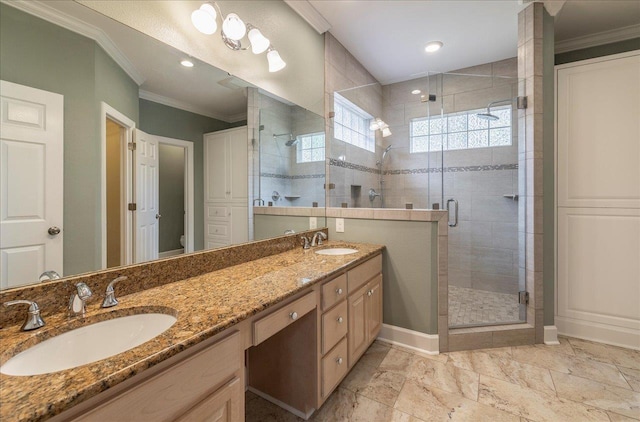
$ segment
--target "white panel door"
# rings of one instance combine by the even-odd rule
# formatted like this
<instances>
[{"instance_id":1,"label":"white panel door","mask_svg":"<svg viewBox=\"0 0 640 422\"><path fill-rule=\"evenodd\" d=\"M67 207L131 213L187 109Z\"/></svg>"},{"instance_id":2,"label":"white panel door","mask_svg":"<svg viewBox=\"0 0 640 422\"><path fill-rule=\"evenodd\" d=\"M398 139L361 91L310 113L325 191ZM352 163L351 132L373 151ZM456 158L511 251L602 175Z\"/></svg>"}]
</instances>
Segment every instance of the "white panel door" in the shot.
<instances>
[{"instance_id":1,"label":"white panel door","mask_svg":"<svg viewBox=\"0 0 640 422\"><path fill-rule=\"evenodd\" d=\"M225 201L229 199L231 193L230 188L229 173L228 169L229 165L229 133L225 131L220 133L216 133L206 134L204 138L204 160L205 194L206 192L205 202L216 201Z\"/></svg>"},{"instance_id":2,"label":"white panel door","mask_svg":"<svg viewBox=\"0 0 640 422\"><path fill-rule=\"evenodd\" d=\"M248 141L246 128L240 128L242 129L229 132L229 145L230 179L229 183L230 189L230 199L234 201L247 201L248 197L248 173L247 169L248 165Z\"/></svg>"},{"instance_id":3,"label":"white panel door","mask_svg":"<svg viewBox=\"0 0 640 422\"><path fill-rule=\"evenodd\" d=\"M640 55L608 60L560 69L557 74L557 86L558 112L557 116L558 160L558 206L587 207L640 207Z\"/></svg>"},{"instance_id":4,"label":"white panel door","mask_svg":"<svg viewBox=\"0 0 640 422\"><path fill-rule=\"evenodd\" d=\"M555 323L560 333L640 349L640 52L630 52L556 67L557 121L557 286Z\"/></svg>"},{"instance_id":5,"label":"white panel door","mask_svg":"<svg viewBox=\"0 0 640 422\"><path fill-rule=\"evenodd\" d=\"M0 288L10 288L38 281L39 275L46 270L53 270L63 275L63 134L64 130L63 111L64 99L61 95L0 80L1 112L0 137ZM56 232L55 228L61 229L59 234L50 234Z\"/></svg>"},{"instance_id":6,"label":"white panel door","mask_svg":"<svg viewBox=\"0 0 640 422\"><path fill-rule=\"evenodd\" d=\"M135 152L135 200L137 207L135 214L135 262L142 262L157 259L159 248L158 240L159 232L159 185L158 150L159 140L154 136L136 129L135 134L136 147Z\"/></svg>"}]
</instances>

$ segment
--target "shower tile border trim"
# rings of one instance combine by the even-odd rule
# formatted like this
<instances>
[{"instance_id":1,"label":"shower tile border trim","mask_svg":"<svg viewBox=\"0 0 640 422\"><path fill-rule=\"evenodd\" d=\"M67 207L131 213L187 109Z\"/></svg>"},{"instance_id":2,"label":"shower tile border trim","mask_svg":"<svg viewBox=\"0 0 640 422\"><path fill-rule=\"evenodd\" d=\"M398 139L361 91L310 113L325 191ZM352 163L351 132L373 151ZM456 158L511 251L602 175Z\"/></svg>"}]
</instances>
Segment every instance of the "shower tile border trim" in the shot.
<instances>
[{"instance_id":1,"label":"shower tile border trim","mask_svg":"<svg viewBox=\"0 0 640 422\"><path fill-rule=\"evenodd\" d=\"M325 178L325 174L314 174L292 175L287 175L275 173L268 173L260 173L260 177L271 178L288 179L292 180L303 179L314 179Z\"/></svg>"},{"instance_id":2,"label":"shower tile border trim","mask_svg":"<svg viewBox=\"0 0 640 422\"><path fill-rule=\"evenodd\" d=\"M382 171L382 175L395 175L416 174L439 173L464 172L489 171L510 170L517 170L519 166L518 164L499 164L497 165L465 166L456 166L440 168L422 168L400 169ZM351 170L361 171L366 173L381 174L380 170L373 168L341 160L329 159L329 166L332 166L344 168Z\"/></svg>"}]
</instances>

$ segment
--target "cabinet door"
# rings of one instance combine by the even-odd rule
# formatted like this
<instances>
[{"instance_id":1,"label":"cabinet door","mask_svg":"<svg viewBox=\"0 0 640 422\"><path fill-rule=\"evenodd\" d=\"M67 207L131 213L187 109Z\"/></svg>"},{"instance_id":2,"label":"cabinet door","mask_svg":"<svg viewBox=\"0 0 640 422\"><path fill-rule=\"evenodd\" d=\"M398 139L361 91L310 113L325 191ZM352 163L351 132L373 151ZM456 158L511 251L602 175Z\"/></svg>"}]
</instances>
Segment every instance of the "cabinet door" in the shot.
<instances>
[{"instance_id":1,"label":"cabinet door","mask_svg":"<svg viewBox=\"0 0 640 422\"><path fill-rule=\"evenodd\" d=\"M348 338L348 345L349 369L355 364L357 360L366 349L368 345L367 341L366 312L366 291L367 285L362 288L348 298L348 319L349 323Z\"/></svg>"},{"instance_id":2,"label":"cabinet door","mask_svg":"<svg viewBox=\"0 0 640 422\"><path fill-rule=\"evenodd\" d=\"M205 202L227 200L230 194L230 188L228 164L230 158L229 147L229 133L225 131L220 133L212 133L204 135L204 161L205 195Z\"/></svg>"},{"instance_id":3,"label":"cabinet door","mask_svg":"<svg viewBox=\"0 0 640 422\"><path fill-rule=\"evenodd\" d=\"M244 205L230 205L230 212L231 216L230 221L230 238L231 244L243 243L248 241L248 208L246 204Z\"/></svg>"},{"instance_id":4,"label":"cabinet door","mask_svg":"<svg viewBox=\"0 0 640 422\"><path fill-rule=\"evenodd\" d=\"M246 128L242 128L229 133L228 141L229 159L228 167L229 169L229 192L228 199L233 201L240 200L246 201L248 197L248 140Z\"/></svg>"},{"instance_id":5,"label":"cabinet door","mask_svg":"<svg viewBox=\"0 0 640 422\"><path fill-rule=\"evenodd\" d=\"M236 377L227 384L203 400L178 419L177 422L239 422L244 420L243 397L242 385L239 378Z\"/></svg>"},{"instance_id":6,"label":"cabinet door","mask_svg":"<svg viewBox=\"0 0 640 422\"><path fill-rule=\"evenodd\" d=\"M375 340L381 328L382 322L382 275L377 275L368 285L366 305L367 323L367 333L368 335L367 344L369 344Z\"/></svg>"}]
</instances>

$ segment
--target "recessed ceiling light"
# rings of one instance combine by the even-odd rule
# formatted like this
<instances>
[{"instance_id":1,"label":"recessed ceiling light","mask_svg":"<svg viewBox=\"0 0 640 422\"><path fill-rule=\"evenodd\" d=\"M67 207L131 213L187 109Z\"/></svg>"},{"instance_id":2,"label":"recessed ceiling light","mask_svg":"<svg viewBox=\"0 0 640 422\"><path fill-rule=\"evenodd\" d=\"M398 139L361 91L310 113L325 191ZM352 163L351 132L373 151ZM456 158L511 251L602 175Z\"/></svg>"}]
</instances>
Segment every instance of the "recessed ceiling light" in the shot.
<instances>
[{"instance_id":1,"label":"recessed ceiling light","mask_svg":"<svg viewBox=\"0 0 640 422\"><path fill-rule=\"evenodd\" d=\"M415 89L410 92L414 95L417 95L421 93L421 90L417 89Z\"/></svg>"},{"instance_id":2,"label":"recessed ceiling light","mask_svg":"<svg viewBox=\"0 0 640 422\"><path fill-rule=\"evenodd\" d=\"M187 67L189 68L194 67L194 63L190 61L185 59L180 62L182 66Z\"/></svg>"},{"instance_id":3,"label":"recessed ceiling light","mask_svg":"<svg viewBox=\"0 0 640 422\"><path fill-rule=\"evenodd\" d=\"M440 41L433 41L426 44L425 50L426 52L431 53L438 51L443 45L444 44Z\"/></svg>"}]
</instances>

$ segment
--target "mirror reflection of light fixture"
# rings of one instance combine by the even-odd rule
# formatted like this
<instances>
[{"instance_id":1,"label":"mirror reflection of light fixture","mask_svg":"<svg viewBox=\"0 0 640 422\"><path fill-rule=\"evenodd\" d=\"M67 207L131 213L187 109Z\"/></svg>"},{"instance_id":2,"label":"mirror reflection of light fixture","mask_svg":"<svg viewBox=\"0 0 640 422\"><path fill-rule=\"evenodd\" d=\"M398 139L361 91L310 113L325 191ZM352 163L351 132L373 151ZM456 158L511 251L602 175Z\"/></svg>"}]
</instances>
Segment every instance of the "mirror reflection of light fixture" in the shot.
<instances>
[{"instance_id":1,"label":"mirror reflection of light fixture","mask_svg":"<svg viewBox=\"0 0 640 422\"><path fill-rule=\"evenodd\" d=\"M382 132L382 136L385 137L392 135L391 131L390 130L389 125L379 118L376 118L371 121L369 129L375 131L375 130L379 130Z\"/></svg>"},{"instance_id":2,"label":"mirror reflection of light fixture","mask_svg":"<svg viewBox=\"0 0 640 422\"><path fill-rule=\"evenodd\" d=\"M248 38L253 54L260 54L266 51L269 68L269 72L276 72L284 68L286 64L277 51L271 45L270 40L263 35L260 30L249 23L245 24L239 16L234 13L230 13L225 17L217 3L208 3L201 4L200 8L192 12L191 19L194 26L201 32L208 35L214 34L217 29L217 16L220 15L222 20L222 25L221 36L224 44L231 50L236 51L246 50L250 47L243 47L241 41L246 34Z\"/></svg>"},{"instance_id":3,"label":"mirror reflection of light fixture","mask_svg":"<svg viewBox=\"0 0 640 422\"><path fill-rule=\"evenodd\" d=\"M276 72L284 68L286 64L280 56L277 50L270 46L267 53L267 57L269 66L269 72Z\"/></svg>"}]
</instances>

